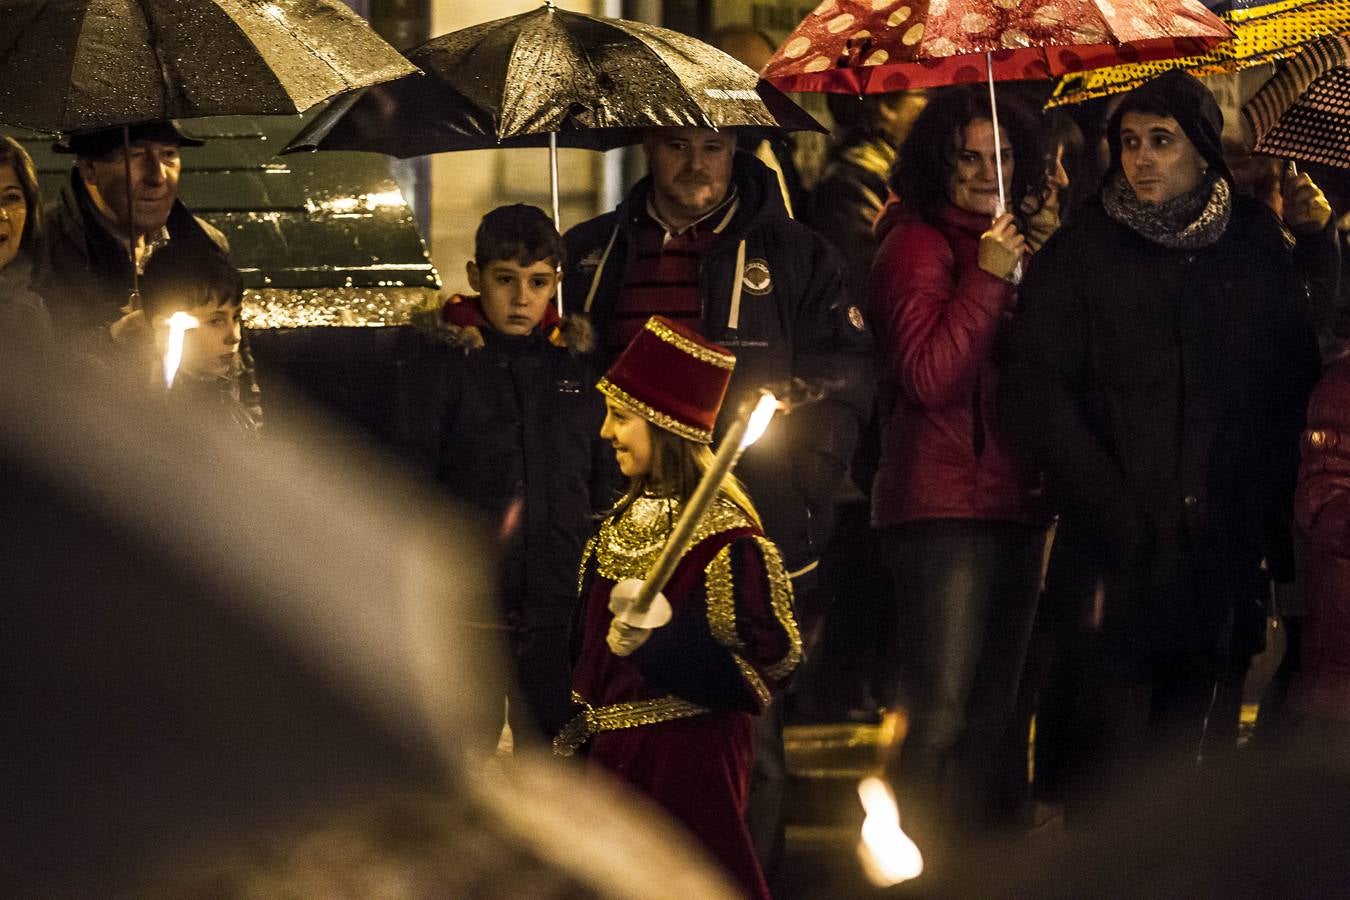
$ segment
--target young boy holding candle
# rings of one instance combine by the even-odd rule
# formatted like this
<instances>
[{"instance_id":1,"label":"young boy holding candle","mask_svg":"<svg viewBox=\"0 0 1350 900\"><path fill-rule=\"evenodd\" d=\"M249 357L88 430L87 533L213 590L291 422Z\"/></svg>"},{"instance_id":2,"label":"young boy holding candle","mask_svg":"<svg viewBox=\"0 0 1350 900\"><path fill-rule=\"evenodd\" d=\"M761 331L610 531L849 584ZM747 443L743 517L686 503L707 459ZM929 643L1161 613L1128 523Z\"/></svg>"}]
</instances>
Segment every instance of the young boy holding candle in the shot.
<instances>
[{"instance_id":1,"label":"young boy holding candle","mask_svg":"<svg viewBox=\"0 0 1350 900\"><path fill-rule=\"evenodd\" d=\"M567 756L589 742L589 761L607 768L656 801L693 833L754 898L769 897L746 826L745 811L754 746L753 715L760 713L802 657L791 589L776 546L765 537L755 507L739 482L728 476L694 530L693 540L647 612L639 612L632 603L713 458L708 445L736 358L729 351L660 316L651 318L598 384L608 409L600 435L611 444L629 489L587 545L582 565L582 607L573 640L577 655L573 679L574 696L583 708L555 740L555 752Z\"/></svg>"},{"instance_id":2,"label":"young boy holding candle","mask_svg":"<svg viewBox=\"0 0 1350 900\"><path fill-rule=\"evenodd\" d=\"M439 313L432 350L424 357L421 384L401 440L421 469L480 514L499 545L497 628L503 629L515 676L508 697L508 717L516 743L552 738L571 714L568 636L576 602L577 564L596 513L612 504L618 483L611 455L598 435L605 408L590 389L596 378L589 323L582 316L560 316L554 305L562 256L561 241L551 220L537 207L520 204L498 208L484 216L476 233L475 258L465 268L476 295L453 297Z\"/></svg>"},{"instance_id":3,"label":"young boy holding candle","mask_svg":"<svg viewBox=\"0 0 1350 900\"><path fill-rule=\"evenodd\" d=\"M240 384L243 286L239 273L222 253L190 243L169 243L155 253L147 263L141 281L142 315L153 337L153 360L146 363L156 383L167 388L172 399L206 408L217 420L248 435L258 434L262 413L252 392L243 392ZM166 360L171 368L177 353L169 354L175 331L181 331L181 352L175 372L165 372ZM169 324L177 312L191 318L176 328ZM148 353L148 340L141 348Z\"/></svg>"}]
</instances>

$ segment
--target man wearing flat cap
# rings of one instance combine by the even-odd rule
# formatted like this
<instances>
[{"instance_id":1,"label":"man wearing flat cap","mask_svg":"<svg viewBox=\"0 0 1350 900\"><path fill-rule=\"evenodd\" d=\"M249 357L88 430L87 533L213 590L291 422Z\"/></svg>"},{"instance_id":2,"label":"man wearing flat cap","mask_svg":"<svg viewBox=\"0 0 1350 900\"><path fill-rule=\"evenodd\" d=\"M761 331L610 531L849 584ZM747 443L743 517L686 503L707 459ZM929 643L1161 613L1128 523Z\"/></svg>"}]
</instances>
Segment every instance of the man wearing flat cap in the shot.
<instances>
[{"instance_id":1,"label":"man wearing flat cap","mask_svg":"<svg viewBox=\"0 0 1350 900\"><path fill-rule=\"evenodd\" d=\"M128 183L123 131L121 127L74 133L53 149L76 156L68 184L47 211L47 247L37 278L37 288L48 304L59 340L84 347L131 310L126 309L133 285L132 262L128 251L129 237L134 239L136 266L141 270L155 250L171 241L195 241L228 256L228 242L220 231L191 213L178 198L181 147L202 146L202 142L186 134L171 120L132 125L127 136L131 175Z\"/></svg>"},{"instance_id":2,"label":"man wearing flat cap","mask_svg":"<svg viewBox=\"0 0 1350 900\"><path fill-rule=\"evenodd\" d=\"M1006 433L1040 466L1060 519L1046 580L1043 609L1065 628L1065 653L1078 675L1068 790L1070 817L1097 810L1103 797L1146 761L1174 774L1191 771L1200 757L1223 755L1213 728L1215 691L1227 661L1263 635L1268 579L1292 576L1290 522L1300 434L1308 393L1320 370L1306 273L1335 267L1336 239L1325 198L1305 176L1288 179L1283 223L1270 208L1237 192L1220 148L1222 115L1210 91L1191 75L1173 70L1128 93L1107 127L1111 161L1101 191L1032 259L1020 295L1000 397Z\"/></svg>"}]
</instances>

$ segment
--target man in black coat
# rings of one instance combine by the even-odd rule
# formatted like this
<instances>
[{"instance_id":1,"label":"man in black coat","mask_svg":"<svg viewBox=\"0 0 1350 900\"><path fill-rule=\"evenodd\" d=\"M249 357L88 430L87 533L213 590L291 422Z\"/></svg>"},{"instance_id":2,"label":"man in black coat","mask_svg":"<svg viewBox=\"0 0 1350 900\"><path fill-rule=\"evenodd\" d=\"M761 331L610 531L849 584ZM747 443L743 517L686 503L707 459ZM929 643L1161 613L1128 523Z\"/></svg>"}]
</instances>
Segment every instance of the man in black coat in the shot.
<instances>
[{"instance_id":1,"label":"man in black coat","mask_svg":"<svg viewBox=\"0 0 1350 900\"><path fill-rule=\"evenodd\" d=\"M743 460L737 469L762 517L766 532L782 552L799 605L814 591L818 561L828 536L835 491L847 467L872 400L871 339L859 307L847 296L843 260L824 239L787 215L775 175L755 157L735 151L735 129L665 128L649 130L643 144L649 171L616 210L572 228L565 236L568 298L582 306L595 325L602 355L612 360L653 313L667 315L735 352L737 359L718 433L739 410L743 398L762 387L799 377L824 389L824 398L783 417ZM749 816L761 862L770 878L781 833L781 792L785 776L776 709L762 717Z\"/></svg>"},{"instance_id":2,"label":"man in black coat","mask_svg":"<svg viewBox=\"0 0 1350 900\"><path fill-rule=\"evenodd\" d=\"M1127 95L1108 127L1112 160L1100 196L1048 242L1029 267L1009 345L1002 401L1007 433L1042 466L1061 518L1046 584L1046 599L1070 630L1069 649L1080 674L1070 792L1071 811L1144 756L1160 756L1174 765L1193 765L1200 753L1217 680L1248 617L1261 621L1268 574L1284 575L1291 564L1288 534L1298 438L1307 395L1318 371L1308 292L1299 273L1324 269L1307 258L1337 252L1325 199L1306 179L1290 187L1284 227L1267 207L1235 193L1220 151L1221 113L1209 92L1190 75L1171 71Z\"/></svg>"}]
</instances>

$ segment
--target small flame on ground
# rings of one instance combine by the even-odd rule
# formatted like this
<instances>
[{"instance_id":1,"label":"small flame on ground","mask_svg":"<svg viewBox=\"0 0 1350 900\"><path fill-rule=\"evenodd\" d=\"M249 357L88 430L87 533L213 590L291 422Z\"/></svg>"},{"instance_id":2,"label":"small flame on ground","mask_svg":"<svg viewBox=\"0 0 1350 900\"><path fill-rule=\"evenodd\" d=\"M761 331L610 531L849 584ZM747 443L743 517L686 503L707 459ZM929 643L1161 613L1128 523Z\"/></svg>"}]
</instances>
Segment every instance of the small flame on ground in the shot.
<instances>
[{"instance_id":1,"label":"small flame on ground","mask_svg":"<svg viewBox=\"0 0 1350 900\"><path fill-rule=\"evenodd\" d=\"M169 335L163 365L166 388L172 388L177 373L181 363L185 336L186 331L199 326L199 320L185 312L179 310L168 318Z\"/></svg>"},{"instance_id":2,"label":"small flame on ground","mask_svg":"<svg viewBox=\"0 0 1350 900\"><path fill-rule=\"evenodd\" d=\"M868 879L877 887L887 887L918 877L923 871L923 859L920 850L900 828L899 810L893 792L884 780L874 776L865 779L858 785L858 793L866 814L861 830L858 853Z\"/></svg>"},{"instance_id":3,"label":"small flame on ground","mask_svg":"<svg viewBox=\"0 0 1350 900\"><path fill-rule=\"evenodd\" d=\"M752 413L744 436L741 442L741 449L748 447L761 437L770 423L773 417L780 407L780 403L772 392L764 390L761 395Z\"/></svg>"}]
</instances>

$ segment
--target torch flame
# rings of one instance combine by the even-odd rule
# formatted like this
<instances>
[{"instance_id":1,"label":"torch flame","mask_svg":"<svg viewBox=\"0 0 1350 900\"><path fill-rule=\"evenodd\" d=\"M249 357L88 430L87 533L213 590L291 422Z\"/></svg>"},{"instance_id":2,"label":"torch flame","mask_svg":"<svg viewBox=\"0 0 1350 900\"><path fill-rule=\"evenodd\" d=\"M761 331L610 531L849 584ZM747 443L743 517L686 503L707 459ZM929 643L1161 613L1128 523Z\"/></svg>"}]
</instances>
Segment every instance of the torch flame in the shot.
<instances>
[{"instance_id":1,"label":"torch flame","mask_svg":"<svg viewBox=\"0 0 1350 900\"><path fill-rule=\"evenodd\" d=\"M169 332L167 345L163 361L163 365L166 388L172 388L183 354L184 337L187 330L198 327L200 323L196 318L185 312L179 311L169 317L167 321Z\"/></svg>"},{"instance_id":2,"label":"torch flame","mask_svg":"<svg viewBox=\"0 0 1350 900\"><path fill-rule=\"evenodd\" d=\"M917 877L923 872L923 859L920 850L900 828L899 810L894 795L885 781L874 776L865 779L858 785L858 793L866 814L861 830L858 853L867 877L877 887L888 887Z\"/></svg>"},{"instance_id":3,"label":"torch flame","mask_svg":"<svg viewBox=\"0 0 1350 900\"><path fill-rule=\"evenodd\" d=\"M764 389L751 415L745 434L740 443L740 448L745 449L758 440L766 430L773 417L780 407L780 403L772 392Z\"/></svg>"}]
</instances>

